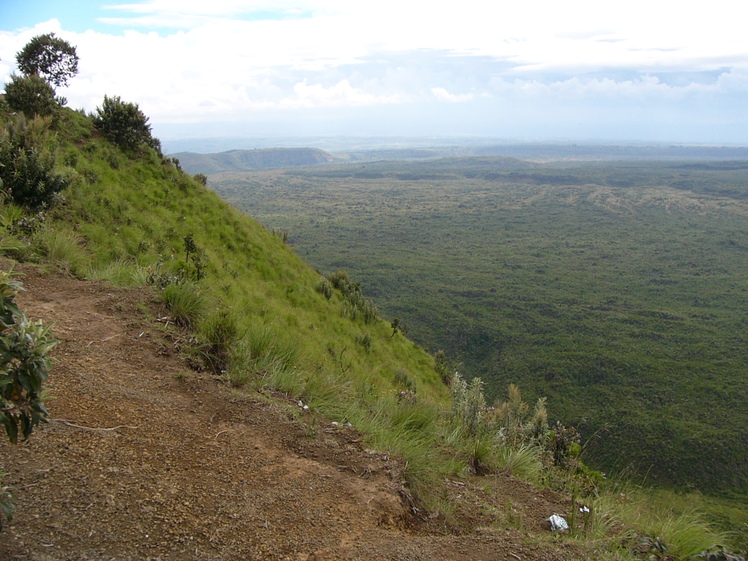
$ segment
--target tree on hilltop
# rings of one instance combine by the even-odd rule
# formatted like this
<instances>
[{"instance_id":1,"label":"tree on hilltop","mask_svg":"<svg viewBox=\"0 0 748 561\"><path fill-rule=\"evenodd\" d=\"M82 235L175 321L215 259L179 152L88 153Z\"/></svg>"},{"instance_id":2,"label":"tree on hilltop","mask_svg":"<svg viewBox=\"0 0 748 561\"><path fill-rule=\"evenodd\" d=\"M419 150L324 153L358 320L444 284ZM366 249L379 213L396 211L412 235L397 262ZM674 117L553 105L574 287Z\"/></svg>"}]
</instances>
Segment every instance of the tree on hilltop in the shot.
<instances>
[{"instance_id":1,"label":"tree on hilltop","mask_svg":"<svg viewBox=\"0 0 748 561\"><path fill-rule=\"evenodd\" d=\"M56 86L66 86L69 79L78 74L78 65L79 59L76 52L76 48L63 39L56 37L54 33L50 33L34 37L15 57L20 71L26 76L38 75Z\"/></svg>"}]
</instances>

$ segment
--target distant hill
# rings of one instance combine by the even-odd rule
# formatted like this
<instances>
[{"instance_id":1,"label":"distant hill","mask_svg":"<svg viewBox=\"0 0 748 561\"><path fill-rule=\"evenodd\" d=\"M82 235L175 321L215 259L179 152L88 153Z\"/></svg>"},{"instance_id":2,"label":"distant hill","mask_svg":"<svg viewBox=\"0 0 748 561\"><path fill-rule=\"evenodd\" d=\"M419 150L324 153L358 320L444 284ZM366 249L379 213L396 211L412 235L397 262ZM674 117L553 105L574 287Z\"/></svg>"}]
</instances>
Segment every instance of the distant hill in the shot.
<instances>
[{"instance_id":1,"label":"distant hill","mask_svg":"<svg viewBox=\"0 0 748 561\"><path fill-rule=\"evenodd\" d=\"M182 168L189 173L194 174L200 173L209 174L225 171L253 171L277 168L298 167L306 167L330 163L335 160L334 156L322 150L314 148L272 148L268 149L248 150L233 150L225 152L210 154L201 154L190 152L182 152L171 155L178 159Z\"/></svg>"}]
</instances>

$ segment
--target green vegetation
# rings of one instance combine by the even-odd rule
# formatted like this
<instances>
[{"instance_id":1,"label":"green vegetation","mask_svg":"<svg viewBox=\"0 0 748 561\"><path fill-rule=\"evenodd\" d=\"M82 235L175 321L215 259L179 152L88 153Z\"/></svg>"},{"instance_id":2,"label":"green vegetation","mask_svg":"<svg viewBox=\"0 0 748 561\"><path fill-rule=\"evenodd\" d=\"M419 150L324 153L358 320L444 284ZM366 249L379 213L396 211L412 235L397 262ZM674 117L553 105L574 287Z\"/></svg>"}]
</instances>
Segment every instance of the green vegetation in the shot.
<instances>
[{"instance_id":1,"label":"green vegetation","mask_svg":"<svg viewBox=\"0 0 748 561\"><path fill-rule=\"evenodd\" d=\"M16 56L16 61L22 76L13 75L5 87L5 101L11 109L22 112L28 117L54 115L59 107L65 104L64 98L56 98L54 86L66 86L69 80L78 73L78 58L74 46L50 33L34 37Z\"/></svg>"},{"instance_id":2,"label":"green vegetation","mask_svg":"<svg viewBox=\"0 0 748 561\"><path fill-rule=\"evenodd\" d=\"M136 104L122 101L119 96L109 97L105 95L102 105L96 109L97 114L94 120L94 125L98 130L121 148L133 150L142 145L146 145L158 149L159 145L152 135L148 119Z\"/></svg>"},{"instance_id":3,"label":"green vegetation","mask_svg":"<svg viewBox=\"0 0 748 561\"><path fill-rule=\"evenodd\" d=\"M548 396L554 418L578 427L585 441L588 461L607 472L635 471L662 485L744 497L748 482L748 441L743 427L748 425L748 396L744 368L748 360L748 348L742 342L748 298L745 253L748 243L745 225L748 214L748 165L743 162L585 162L536 164L505 158L469 158L406 163L380 162L375 164L211 176L208 184L224 198L270 227L290 231L289 243L314 266L324 271L346 270L363 281L385 317L401 319L410 326L409 336L428 348L445 350L447 359L467 375L483 378L489 403L511 382L533 399Z\"/></svg>"},{"instance_id":4,"label":"green vegetation","mask_svg":"<svg viewBox=\"0 0 748 561\"><path fill-rule=\"evenodd\" d=\"M16 56L16 60L19 70L26 76L39 76L55 86L66 86L70 78L74 77L78 72L79 59L75 47L63 39L57 37L53 33L33 37Z\"/></svg>"},{"instance_id":5,"label":"green vegetation","mask_svg":"<svg viewBox=\"0 0 748 561\"><path fill-rule=\"evenodd\" d=\"M54 90L50 84L37 75L25 77L12 76L10 81L6 84L5 101L11 109L21 112L29 117L37 116L49 116L54 114L59 106Z\"/></svg>"},{"instance_id":6,"label":"green vegetation","mask_svg":"<svg viewBox=\"0 0 748 561\"><path fill-rule=\"evenodd\" d=\"M53 141L48 131L51 122L48 118L36 117L28 120L19 115L7 128L0 132L0 179L3 183L4 193L17 204L28 207L37 208L52 201L53 196L67 186L69 180L64 173L58 172L55 168L55 159Z\"/></svg>"},{"instance_id":7,"label":"green vegetation","mask_svg":"<svg viewBox=\"0 0 748 561\"><path fill-rule=\"evenodd\" d=\"M20 311L14 301L17 293L22 287L21 283L11 280L11 273L7 271L0 271L0 420L11 442L17 443L19 434L24 438L28 438L39 423L47 421L48 413L43 404L43 384L46 380L51 365L48 353L57 343L47 328L40 321L32 322Z\"/></svg>"},{"instance_id":8,"label":"green vegetation","mask_svg":"<svg viewBox=\"0 0 748 561\"><path fill-rule=\"evenodd\" d=\"M46 382L51 365L48 353L58 343L50 334L49 329L39 321L31 322L15 303L15 297L22 288L21 282L12 279L12 271L0 271L0 422L3 426L10 441L17 444L19 434L26 440L39 423L48 421L48 412L43 403L43 384ZM11 521L14 508L12 492L3 486L0 490L0 509L4 517ZM2 528L2 517L0 517L0 528Z\"/></svg>"}]
</instances>

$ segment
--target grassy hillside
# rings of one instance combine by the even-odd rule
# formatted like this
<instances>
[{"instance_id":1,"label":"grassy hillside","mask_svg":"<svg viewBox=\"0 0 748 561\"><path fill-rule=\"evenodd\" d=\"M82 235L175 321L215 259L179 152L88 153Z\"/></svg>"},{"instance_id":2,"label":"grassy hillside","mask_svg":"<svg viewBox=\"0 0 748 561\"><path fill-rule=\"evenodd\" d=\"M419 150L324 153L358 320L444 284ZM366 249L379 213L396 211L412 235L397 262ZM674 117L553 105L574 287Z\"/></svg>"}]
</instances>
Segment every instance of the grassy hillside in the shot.
<instances>
[{"instance_id":1,"label":"grassy hillside","mask_svg":"<svg viewBox=\"0 0 748 561\"><path fill-rule=\"evenodd\" d=\"M745 378L748 350L743 341L748 290L746 275L748 167L744 162L686 162L533 164L510 159L472 158L405 164L386 163L257 174L216 174L209 183L217 192L270 227L288 230L294 248L321 270L347 269L363 282L388 317L397 317L411 326L410 335L429 349L444 349L466 374L483 377L490 397L500 396L508 383L516 383L532 397L549 396L552 415L581 428L589 441L587 458L593 464L613 473L632 467L661 484L740 496L748 486L748 441L742 428L748 424L748 396Z\"/></svg>"},{"instance_id":2,"label":"grassy hillside","mask_svg":"<svg viewBox=\"0 0 748 561\"><path fill-rule=\"evenodd\" d=\"M343 273L325 277L311 268L285 243L285 233L271 231L229 206L197 179L183 173L175 161L162 156L156 146L139 145L124 150L100 135L91 117L63 109L52 119L26 119L3 111L0 135L5 181L0 236L4 253L14 259L62 269L78 277L100 279L159 293L164 303L162 321L171 325L185 357L185 367L209 370L241 391L294 398L290 416L306 408L360 430L366 446L399 458L408 484L404 499L422 514L445 516L448 521L456 508L448 499L447 487L460 478L480 487L480 476L507 472L566 493L592 506L592 514L572 526L569 539L589 541L597 559L628 559L641 549L637 539L656 545L665 540L678 560L728 539L689 514L678 518L664 509L649 506L631 490L624 500L599 492L600 476L579 461L580 446L572 428L548 425L544 400L538 400L533 408L512 388L505 403L495 410L486 408L481 384L450 377L443 364L403 335L401 328L380 318L372 301L363 296L358 284ZM65 187L58 192L43 192L41 204L22 204L10 183L9 165L17 176L30 178L34 169L43 180L23 185Z\"/></svg>"}]
</instances>

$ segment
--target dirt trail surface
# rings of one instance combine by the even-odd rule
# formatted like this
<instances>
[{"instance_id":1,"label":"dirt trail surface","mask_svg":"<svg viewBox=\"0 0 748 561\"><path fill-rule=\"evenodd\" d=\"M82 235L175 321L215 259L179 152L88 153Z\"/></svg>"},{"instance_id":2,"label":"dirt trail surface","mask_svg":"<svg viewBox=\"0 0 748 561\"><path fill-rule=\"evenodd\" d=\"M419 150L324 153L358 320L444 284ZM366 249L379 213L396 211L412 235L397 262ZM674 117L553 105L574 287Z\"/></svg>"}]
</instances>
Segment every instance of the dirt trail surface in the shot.
<instances>
[{"instance_id":1,"label":"dirt trail surface","mask_svg":"<svg viewBox=\"0 0 748 561\"><path fill-rule=\"evenodd\" d=\"M9 473L2 481L15 491L16 515L0 534L0 560L351 560L466 560L547 561L584 558L565 540L533 539L545 518L566 508L556 497L504 476L455 480L450 486L451 498L466 512L488 484L496 507L475 512L462 532L448 529L440 519L419 520L404 499L400 465L384 453L364 450L359 434L307 412L293 411L293 402L274 404L258 395L241 395L217 378L189 370L157 318L157 304L142 290L124 290L99 282L84 282L57 274L43 275L31 267L16 265L26 289L16 300L29 317L53 324L53 333L62 343L53 351L54 363L48 386L55 399L48 404L53 421L40 427L28 441L13 446L0 437L0 470Z\"/></svg>"}]
</instances>

